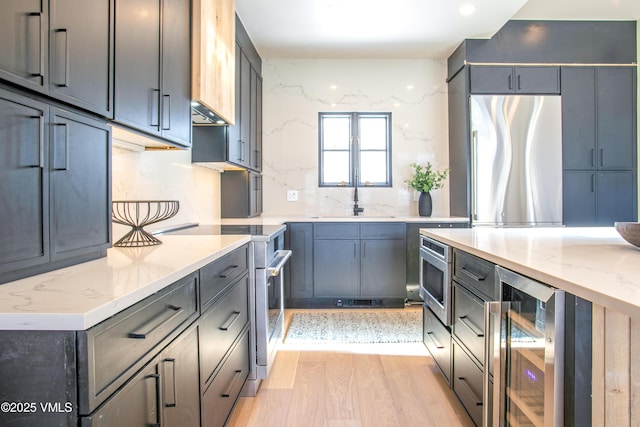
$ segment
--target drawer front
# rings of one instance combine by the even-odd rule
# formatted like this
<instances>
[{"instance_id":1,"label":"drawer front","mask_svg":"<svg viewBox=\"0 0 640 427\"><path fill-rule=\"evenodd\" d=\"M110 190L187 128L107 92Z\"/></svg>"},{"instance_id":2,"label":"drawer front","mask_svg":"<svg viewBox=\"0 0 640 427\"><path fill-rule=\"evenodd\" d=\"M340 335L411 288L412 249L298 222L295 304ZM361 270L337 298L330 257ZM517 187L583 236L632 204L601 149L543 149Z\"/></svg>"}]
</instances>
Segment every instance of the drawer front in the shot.
<instances>
[{"instance_id":1,"label":"drawer front","mask_svg":"<svg viewBox=\"0 0 640 427\"><path fill-rule=\"evenodd\" d=\"M484 303L463 287L454 282L453 293L454 291L453 333L467 348L479 363L483 364L484 354L484 342L485 338L484 317Z\"/></svg>"},{"instance_id":2,"label":"drawer front","mask_svg":"<svg viewBox=\"0 0 640 427\"><path fill-rule=\"evenodd\" d=\"M201 316L200 323L200 350L201 384L208 384L223 358L248 321L248 276L246 275L236 282L229 291Z\"/></svg>"},{"instance_id":3,"label":"drawer front","mask_svg":"<svg viewBox=\"0 0 640 427\"><path fill-rule=\"evenodd\" d=\"M489 301L494 301L499 300L499 284L496 283L495 276L495 264L454 248L453 272L454 279L476 290Z\"/></svg>"},{"instance_id":4,"label":"drawer front","mask_svg":"<svg viewBox=\"0 0 640 427\"><path fill-rule=\"evenodd\" d=\"M123 383L126 378L123 374L135 365L158 344L182 326L186 327L190 320L197 316L197 304L196 289L198 276L195 272L156 294L151 296L87 331L86 341L87 351L86 372L82 367L82 359L80 363L79 375L81 385L87 384L86 396L82 387L80 394L82 410L86 410L84 398L88 399L89 410L93 409L113 391Z\"/></svg>"},{"instance_id":5,"label":"drawer front","mask_svg":"<svg viewBox=\"0 0 640 427\"><path fill-rule=\"evenodd\" d=\"M204 393L202 397L202 427L223 427L248 376L249 370L249 335L248 328L226 360L219 372L215 377L211 385Z\"/></svg>"},{"instance_id":6,"label":"drawer front","mask_svg":"<svg viewBox=\"0 0 640 427\"><path fill-rule=\"evenodd\" d=\"M482 425L483 403L483 375L481 370L454 340L452 345L453 351L453 372L452 387L455 393L477 427Z\"/></svg>"},{"instance_id":7,"label":"drawer front","mask_svg":"<svg viewBox=\"0 0 640 427\"><path fill-rule=\"evenodd\" d=\"M362 223L360 226L360 239L405 239L406 231L406 225L403 223Z\"/></svg>"},{"instance_id":8,"label":"drawer front","mask_svg":"<svg viewBox=\"0 0 640 427\"><path fill-rule=\"evenodd\" d=\"M451 336L449 330L443 325L439 321L433 312L425 305L423 305L423 341L429 352L443 374L448 384L450 384L451 372Z\"/></svg>"},{"instance_id":9,"label":"drawer front","mask_svg":"<svg viewBox=\"0 0 640 427\"><path fill-rule=\"evenodd\" d=\"M248 271L248 244L238 249L203 267L200 271L200 285L201 309L205 307L224 291L224 289L236 279Z\"/></svg>"},{"instance_id":10,"label":"drawer front","mask_svg":"<svg viewBox=\"0 0 640 427\"><path fill-rule=\"evenodd\" d=\"M359 227L357 223L316 223L314 226L314 239L359 239Z\"/></svg>"}]
</instances>

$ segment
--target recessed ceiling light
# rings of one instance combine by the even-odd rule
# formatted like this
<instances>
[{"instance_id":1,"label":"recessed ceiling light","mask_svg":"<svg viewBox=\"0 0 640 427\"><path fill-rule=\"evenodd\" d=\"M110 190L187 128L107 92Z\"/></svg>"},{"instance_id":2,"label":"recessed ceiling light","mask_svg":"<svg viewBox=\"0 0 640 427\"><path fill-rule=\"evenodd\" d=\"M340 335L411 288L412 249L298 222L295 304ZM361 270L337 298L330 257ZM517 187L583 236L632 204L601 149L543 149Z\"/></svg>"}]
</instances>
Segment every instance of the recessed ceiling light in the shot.
<instances>
[{"instance_id":1,"label":"recessed ceiling light","mask_svg":"<svg viewBox=\"0 0 640 427\"><path fill-rule=\"evenodd\" d=\"M337 89L337 85L333 84L335 85L331 85L330 88L331 90L335 90Z\"/></svg>"},{"instance_id":2,"label":"recessed ceiling light","mask_svg":"<svg viewBox=\"0 0 640 427\"><path fill-rule=\"evenodd\" d=\"M411 85L407 85L406 88L408 90L413 90L414 88L414 86L410 84Z\"/></svg>"},{"instance_id":3,"label":"recessed ceiling light","mask_svg":"<svg viewBox=\"0 0 640 427\"><path fill-rule=\"evenodd\" d=\"M459 7L459 13L464 16L466 16L470 15L474 13L476 9L474 5L470 3L466 3Z\"/></svg>"}]
</instances>

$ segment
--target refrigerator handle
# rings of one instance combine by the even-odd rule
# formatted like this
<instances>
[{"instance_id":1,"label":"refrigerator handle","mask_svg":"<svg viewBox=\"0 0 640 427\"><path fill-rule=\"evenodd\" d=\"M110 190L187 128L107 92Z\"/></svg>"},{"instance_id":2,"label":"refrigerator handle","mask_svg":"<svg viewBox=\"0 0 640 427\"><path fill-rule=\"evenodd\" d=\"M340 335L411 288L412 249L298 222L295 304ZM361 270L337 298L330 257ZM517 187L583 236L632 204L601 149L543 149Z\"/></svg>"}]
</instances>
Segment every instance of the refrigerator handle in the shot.
<instances>
[{"instance_id":1,"label":"refrigerator handle","mask_svg":"<svg viewBox=\"0 0 640 427\"><path fill-rule=\"evenodd\" d=\"M471 161L471 188L472 218L473 220L477 220L477 175L476 177L477 169L477 155L478 135L478 131L472 131L471 151L470 149Z\"/></svg>"}]
</instances>

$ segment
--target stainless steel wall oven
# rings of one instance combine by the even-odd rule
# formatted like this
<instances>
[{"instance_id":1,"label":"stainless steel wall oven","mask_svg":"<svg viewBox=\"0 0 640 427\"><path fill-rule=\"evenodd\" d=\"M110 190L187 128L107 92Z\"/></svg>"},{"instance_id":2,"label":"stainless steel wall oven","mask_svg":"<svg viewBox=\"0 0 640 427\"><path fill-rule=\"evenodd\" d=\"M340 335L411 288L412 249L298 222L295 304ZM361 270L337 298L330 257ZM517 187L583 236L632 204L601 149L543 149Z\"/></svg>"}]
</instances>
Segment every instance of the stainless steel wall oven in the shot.
<instances>
[{"instance_id":1,"label":"stainless steel wall oven","mask_svg":"<svg viewBox=\"0 0 640 427\"><path fill-rule=\"evenodd\" d=\"M452 294L451 287L452 248L442 243L424 236L420 236L421 241L420 248L420 295L424 302L434 313L444 325L451 326L451 298Z\"/></svg>"}]
</instances>

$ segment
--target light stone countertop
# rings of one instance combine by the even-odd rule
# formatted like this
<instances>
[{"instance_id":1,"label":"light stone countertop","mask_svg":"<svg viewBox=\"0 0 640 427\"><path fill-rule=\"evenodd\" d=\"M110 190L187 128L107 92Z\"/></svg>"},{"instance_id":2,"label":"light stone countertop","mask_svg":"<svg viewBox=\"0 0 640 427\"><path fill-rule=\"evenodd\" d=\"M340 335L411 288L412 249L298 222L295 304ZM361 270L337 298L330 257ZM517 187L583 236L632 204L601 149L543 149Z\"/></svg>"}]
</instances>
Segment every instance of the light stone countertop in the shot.
<instances>
[{"instance_id":1,"label":"light stone countertop","mask_svg":"<svg viewBox=\"0 0 640 427\"><path fill-rule=\"evenodd\" d=\"M485 228L451 229L420 229L422 234L490 261L509 269L603 306L613 309L640 320L640 250L622 239L613 227L605 228L587 228L557 227L553 228Z\"/></svg>"},{"instance_id":2,"label":"light stone countertop","mask_svg":"<svg viewBox=\"0 0 640 427\"><path fill-rule=\"evenodd\" d=\"M140 248L110 248L106 257L0 285L0 330L85 330L149 296L224 255L251 241L250 235L207 235L201 236L165 235L161 237L162 245Z\"/></svg>"},{"instance_id":3,"label":"light stone countertop","mask_svg":"<svg viewBox=\"0 0 640 427\"><path fill-rule=\"evenodd\" d=\"M392 222L415 223L468 223L469 219L465 217L432 217L410 216L369 216L365 215L355 216L336 216L311 215L307 216L260 216L252 218L226 218L221 220L221 224L248 224L277 225L289 222Z\"/></svg>"}]
</instances>

